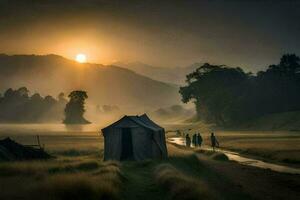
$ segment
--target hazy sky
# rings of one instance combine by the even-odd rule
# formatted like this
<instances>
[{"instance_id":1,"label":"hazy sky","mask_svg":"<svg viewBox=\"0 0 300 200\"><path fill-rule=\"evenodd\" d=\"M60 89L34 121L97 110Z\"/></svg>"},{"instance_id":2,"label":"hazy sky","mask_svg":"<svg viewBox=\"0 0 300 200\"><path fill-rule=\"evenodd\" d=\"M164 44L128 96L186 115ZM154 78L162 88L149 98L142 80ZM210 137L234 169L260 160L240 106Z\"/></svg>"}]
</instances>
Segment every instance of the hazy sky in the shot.
<instances>
[{"instance_id":1,"label":"hazy sky","mask_svg":"<svg viewBox=\"0 0 300 200\"><path fill-rule=\"evenodd\" d=\"M107 64L117 61L138 61L159 66L183 66L198 62L210 62L235 66L240 66L247 70L255 71L273 63L277 63L281 54L289 52L300 54L300 1L278 0L270 1L254 0L250 1L244 0L213 0L205 1L197 0L169 1L137 0L133 1L117 0L0 0L0 52L11 54L59 54L73 59L78 52L86 53L89 61Z\"/></svg>"}]
</instances>

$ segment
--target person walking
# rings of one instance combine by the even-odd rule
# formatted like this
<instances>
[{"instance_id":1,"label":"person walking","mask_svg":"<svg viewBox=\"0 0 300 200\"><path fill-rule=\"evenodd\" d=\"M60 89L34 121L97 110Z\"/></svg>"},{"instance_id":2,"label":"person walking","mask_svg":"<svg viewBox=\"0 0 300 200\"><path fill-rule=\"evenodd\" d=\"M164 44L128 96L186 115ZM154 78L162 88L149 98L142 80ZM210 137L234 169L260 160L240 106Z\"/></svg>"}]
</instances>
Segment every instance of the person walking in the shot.
<instances>
[{"instance_id":1,"label":"person walking","mask_svg":"<svg viewBox=\"0 0 300 200\"><path fill-rule=\"evenodd\" d=\"M192 141L193 146L196 147L197 145L197 135L195 134L193 134Z\"/></svg>"},{"instance_id":2,"label":"person walking","mask_svg":"<svg viewBox=\"0 0 300 200\"><path fill-rule=\"evenodd\" d=\"M186 147L190 147L191 143L191 137L190 139L189 134L186 134Z\"/></svg>"},{"instance_id":3,"label":"person walking","mask_svg":"<svg viewBox=\"0 0 300 200\"><path fill-rule=\"evenodd\" d=\"M219 147L219 143L214 134L215 133L211 133L210 140L211 138L211 145L213 149L213 151L215 151L215 147Z\"/></svg>"},{"instance_id":4,"label":"person walking","mask_svg":"<svg viewBox=\"0 0 300 200\"><path fill-rule=\"evenodd\" d=\"M200 133L198 133L197 136L197 146L201 147L203 140L203 139Z\"/></svg>"}]
</instances>

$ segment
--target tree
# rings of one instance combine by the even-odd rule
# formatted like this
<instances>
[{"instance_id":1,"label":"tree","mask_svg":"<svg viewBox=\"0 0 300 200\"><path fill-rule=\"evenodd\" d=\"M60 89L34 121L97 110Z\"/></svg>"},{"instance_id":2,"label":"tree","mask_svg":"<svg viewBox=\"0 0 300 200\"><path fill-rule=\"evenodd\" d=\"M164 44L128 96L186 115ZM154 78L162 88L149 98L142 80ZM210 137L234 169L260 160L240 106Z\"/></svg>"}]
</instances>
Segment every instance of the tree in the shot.
<instances>
[{"instance_id":1,"label":"tree","mask_svg":"<svg viewBox=\"0 0 300 200\"><path fill-rule=\"evenodd\" d=\"M190 74L187 75L187 81L188 85L180 88L180 93L182 97L182 101L186 103L192 100L195 104L198 118L207 121L216 123L220 125L223 125L233 120L232 117L233 117L230 113L231 105L235 103L236 99L242 93L242 87L245 83L249 76L239 68L230 68L223 65L211 65L206 63L200 67Z\"/></svg>"},{"instance_id":2,"label":"tree","mask_svg":"<svg viewBox=\"0 0 300 200\"><path fill-rule=\"evenodd\" d=\"M255 118L268 114L295 111L300 111L300 58L294 54L286 54L281 57L279 64L274 65L270 65L267 70L258 72L256 76L249 73L245 73L241 68L232 68L222 65L211 65L207 63L201 66L191 73L187 75L187 85L179 88L183 103L191 101L195 103L198 119L215 123L222 126L234 126Z\"/></svg>"},{"instance_id":3,"label":"tree","mask_svg":"<svg viewBox=\"0 0 300 200\"><path fill-rule=\"evenodd\" d=\"M300 68L300 58L294 54L286 54L284 55L283 55L280 61L279 67L280 65L282 69L283 67L287 73L291 75L295 75L298 71Z\"/></svg>"},{"instance_id":4,"label":"tree","mask_svg":"<svg viewBox=\"0 0 300 200\"><path fill-rule=\"evenodd\" d=\"M11 88L8 89L0 99L0 122L12 122L16 123L17 122L26 123L49 122L57 122L63 118L63 112L66 102L63 105L63 102L57 100L51 96L42 97L38 92L30 96L30 91L26 87L22 87L15 90Z\"/></svg>"},{"instance_id":5,"label":"tree","mask_svg":"<svg viewBox=\"0 0 300 200\"><path fill-rule=\"evenodd\" d=\"M28 98L29 94L29 90L25 87L22 87L17 90L18 95L23 97Z\"/></svg>"},{"instance_id":6,"label":"tree","mask_svg":"<svg viewBox=\"0 0 300 200\"><path fill-rule=\"evenodd\" d=\"M84 107L85 101L88 97L88 96L86 91L72 91L69 95L68 97L70 98L69 102L66 104L65 111L65 118L64 123L67 124L84 124L91 123L83 117L85 111Z\"/></svg>"},{"instance_id":7,"label":"tree","mask_svg":"<svg viewBox=\"0 0 300 200\"><path fill-rule=\"evenodd\" d=\"M65 102L66 101L65 96L66 95L62 92L58 94L57 98L59 102Z\"/></svg>"}]
</instances>

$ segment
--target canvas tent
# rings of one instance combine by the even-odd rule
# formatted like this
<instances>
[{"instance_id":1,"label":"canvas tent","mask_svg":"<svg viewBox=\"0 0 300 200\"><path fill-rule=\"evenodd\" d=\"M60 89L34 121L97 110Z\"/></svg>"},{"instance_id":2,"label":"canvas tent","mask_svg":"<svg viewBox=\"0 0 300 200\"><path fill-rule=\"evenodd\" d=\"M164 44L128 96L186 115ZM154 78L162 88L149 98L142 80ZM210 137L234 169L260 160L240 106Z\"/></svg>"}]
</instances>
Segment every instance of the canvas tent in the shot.
<instances>
[{"instance_id":1,"label":"canvas tent","mask_svg":"<svg viewBox=\"0 0 300 200\"><path fill-rule=\"evenodd\" d=\"M51 156L42 149L40 148L34 148L29 146L25 146L14 141L9 138L5 138L5 139L0 140L0 161L13 161L22 160L49 159L53 157Z\"/></svg>"},{"instance_id":2,"label":"canvas tent","mask_svg":"<svg viewBox=\"0 0 300 200\"><path fill-rule=\"evenodd\" d=\"M104 160L134 160L157 159L167 158L167 150L165 138L165 132L163 128L156 124L145 114L140 116L125 116L119 120L112 124L102 129L103 137L104 135Z\"/></svg>"}]
</instances>

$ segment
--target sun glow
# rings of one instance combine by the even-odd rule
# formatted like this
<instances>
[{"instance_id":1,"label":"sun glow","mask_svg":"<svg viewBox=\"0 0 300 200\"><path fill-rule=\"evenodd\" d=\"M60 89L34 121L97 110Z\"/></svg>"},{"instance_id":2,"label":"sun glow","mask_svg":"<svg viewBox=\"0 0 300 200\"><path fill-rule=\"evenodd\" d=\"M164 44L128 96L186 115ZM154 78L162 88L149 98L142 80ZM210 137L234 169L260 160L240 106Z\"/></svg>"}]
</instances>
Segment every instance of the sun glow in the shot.
<instances>
[{"instance_id":1,"label":"sun glow","mask_svg":"<svg viewBox=\"0 0 300 200\"><path fill-rule=\"evenodd\" d=\"M85 63L87 60L87 58L85 54L79 53L78 55L77 53L75 60L80 63Z\"/></svg>"}]
</instances>

